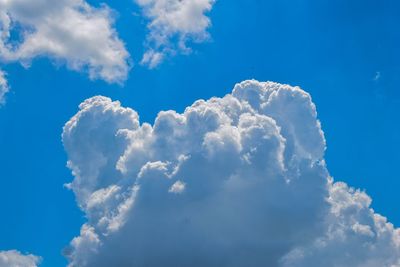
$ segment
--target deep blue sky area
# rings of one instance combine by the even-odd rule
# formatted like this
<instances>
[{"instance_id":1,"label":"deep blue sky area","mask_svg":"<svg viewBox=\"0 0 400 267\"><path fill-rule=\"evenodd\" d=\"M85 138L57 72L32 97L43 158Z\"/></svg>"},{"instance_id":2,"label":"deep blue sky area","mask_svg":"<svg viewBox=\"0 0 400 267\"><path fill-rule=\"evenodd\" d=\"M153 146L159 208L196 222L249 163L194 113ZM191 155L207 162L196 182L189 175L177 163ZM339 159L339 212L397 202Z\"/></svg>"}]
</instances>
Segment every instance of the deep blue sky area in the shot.
<instances>
[{"instance_id":1,"label":"deep blue sky area","mask_svg":"<svg viewBox=\"0 0 400 267\"><path fill-rule=\"evenodd\" d=\"M85 74L71 71L44 58L34 60L31 67L27 69L18 64L4 65L12 92L8 95L6 105L0 108L0 164L1 168L0 207L0 250L17 249L43 256L43 267L63 266L67 263L60 252L78 232L85 219L76 204L72 193L62 186L73 178L66 166L66 156L61 141L62 126L77 112L79 103L95 95L106 95L139 112L142 121L152 122L160 110L174 109L179 112L199 98L205 99L230 93L235 83L247 79L268 80L300 86L312 95L327 139L326 161L331 174L334 178L366 191L373 199L373 208L400 227L400 176L398 170L400 159L400 91L400 1L393 0L218 0L210 14L212 26L209 30L211 38L208 42L192 45L193 53L170 58L154 70L139 65L146 31L143 17L135 15L138 11L133 1L108 0L107 4L116 11L116 27L135 63L124 86L110 85L101 81L90 81ZM97 6L101 1L87 1Z\"/></svg>"}]
</instances>

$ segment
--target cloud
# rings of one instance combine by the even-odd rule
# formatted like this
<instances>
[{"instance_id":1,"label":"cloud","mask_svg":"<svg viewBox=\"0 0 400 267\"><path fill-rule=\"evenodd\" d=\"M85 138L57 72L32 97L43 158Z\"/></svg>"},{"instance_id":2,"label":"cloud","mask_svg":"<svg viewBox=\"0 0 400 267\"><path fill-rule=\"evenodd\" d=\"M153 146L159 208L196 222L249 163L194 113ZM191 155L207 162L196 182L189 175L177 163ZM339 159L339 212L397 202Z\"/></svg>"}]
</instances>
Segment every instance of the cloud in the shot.
<instances>
[{"instance_id":1,"label":"cloud","mask_svg":"<svg viewBox=\"0 0 400 267\"><path fill-rule=\"evenodd\" d=\"M311 96L299 88L270 82L260 82L252 80L237 84L232 93L223 97L197 101L181 114L174 111L159 112L154 124L140 123L138 113L109 98L98 96L81 103L79 112L65 125L62 138L69 159L68 164L75 178L69 185L87 218L80 235L74 238L65 250L70 266L122 266L208 266L353 267L400 266L400 231L370 208L371 199L365 194L331 178L324 162L325 140Z\"/></svg>"},{"instance_id":2,"label":"cloud","mask_svg":"<svg viewBox=\"0 0 400 267\"><path fill-rule=\"evenodd\" d=\"M15 250L12 250L8 251L0 251L0 267L36 267L40 264L41 260L41 258L33 255L31 254L23 254L20 252Z\"/></svg>"},{"instance_id":3,"label":"cloud","mask_svg":"<svg viewBox=\"0 0 400 267\"><path fill-rule=\"evenodd\" d=\"M124 81L127 77L129 69L129 55L113 26L113 17L112 12L105 4L97 8L89 5L85 0L38 0L34 1L28 0L0 0L0 57L3 62L19 62L28 67L33 59L39 57L49 57L58 62L64 63L72 70L88 72L91 79L102 79L111 83Z\"/></svg>"},{"instance_id":4,"label":"cloud","mask_svg":"<svg viewBox=\"0 0 400 267\"><path fill-rule=\"evenodd\" d=\"M373 81L374 79L374 81L378 81L381 77L381 72L379 71L378 70L375 74Z\"/></svg>"},{"instance_id":5,"label":"cloud","mask_svg":"<svg viewBox=\"0 0 400 267\"><path fill-rule=\"evenodd\" d=\"M370 208L371 200L365 193L348 187L345 183L338 182L330 185L330 194L327 201L330 205L330 210L328 214L324 219L325 227L325 232L311 243L300 246L295 249L283 259L283 266L288 267L303 266L340 266L363 267L375 267L379 266L390 267L396 267L400 266L400 230L395 228L392 224L387 222L386 218L376 213Z\"/></svg>"},{"instance_id":6,"label":"cloud","mask_svg":"<svg viewBox=\"0 0 400 267\"><path fill-rule=\"evenodd\" d=\"M212 8L215 0L134 0L142 8L144 16L149 20L148 27L149 31L146 42L147 50L142 59L141 63L148 66L149 68L153 68L160 64L166 56L172 55L178 52L188 53L192 50L187 46L188 41L201 42L208 39L209 35L207 29L211 24L210 20L206 15Z\"/></svg>"},{"instance_id":7,"label":"cloud","mask_svg":"<svg viewBox=\"0 0 400 267\"><path fill-rule=\"evenodd\" d=\"M0 70L0 106L4 104L5 102L5 95L8 93L9 89L8 80L7 82L6 73L4 71Z\"/></svg>"}]
</instances>

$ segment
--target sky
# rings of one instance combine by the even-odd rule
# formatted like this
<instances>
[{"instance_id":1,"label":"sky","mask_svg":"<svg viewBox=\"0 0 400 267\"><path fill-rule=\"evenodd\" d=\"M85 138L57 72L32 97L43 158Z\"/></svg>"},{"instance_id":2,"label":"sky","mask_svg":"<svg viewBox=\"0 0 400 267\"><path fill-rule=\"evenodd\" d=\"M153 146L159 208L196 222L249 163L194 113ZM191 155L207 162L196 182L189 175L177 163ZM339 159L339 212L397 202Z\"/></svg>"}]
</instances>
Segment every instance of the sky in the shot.
<instances>
[{"instance_id":1,"label":"sky","mask_svg":"<svg viewBox=\"0 0 400 267\"><path fill-rule=\"evenodd\" d=\"M1 67L8 84L8 92L0 109L0 164L1 168L0 207L0 251L16 250L41 256L43 267L66 266L68 261L61 253L68 254L70 263L79 265L84 249L77 246L65 249L87 221L94 224L97 215L90 210L79 181L86 178L86 174L74 175L70 172L82 164L78 156L91 152L79 136L62 128L77 113L79 104L91 97L101 95L121 102L121 106L131 108L139 114L141 122L153 124L159 111L174 110L180 114L196 100L224 96L231 93L236 84L248 79L298 86L310 94L315 104L324 135L326 146L325 156L311 154L311 158L319 161L324 159L330 174L336 181L344 181L350 186L364 190L372 199L372 208L397 227L400 223L398 164L400 146L399 135L400 94L398 90L400 65L400 33L398 28L400 7L399 1L357 0L322 1L318 0L273 0L197 1L200 14L195 13L181 21L179 11L166 18L155 16L175 1L86 1L86 24L97 23L99 28L88 27L89 33L101 29L94 39L85 39L71 30L71 36L59 37L57 30L43 24L42 17L63 19L59 14L63 8L69 13L69 0L61 1L61 6L51 6L51 2L42 0L33 14L28 14L16 4L15 8L0 0L0 7L22 23L11 31L11 42L18 42L18 32L24 23L39 27L38 35L24 43L23 49L10 49L0 43ZM100 107L111 105L109 100L97 99ZM146 214L147 208L139 201L137 211ZM54 40L54 47L35 42L40 38L47 44ZM142 224L128 217L131 227ZM94 117L94 124L104 118L96 113ZM271 108L267 114L274 118L275 111ZM311 124L315 127L315 118L310 115ZM161 148L154 149L155 153L164 153ZM102 240L109 246L115 241ZM188 151L192 151L194 144L188 144ZM93 104L87 104L89 115ZM72 161L72 167L67 167L67 160ZM82 19L81 14L76 14L76 20ZM284 136L290 144L291 136ZM120 233L131 233L125 228ZM121 107L114 106L117 113ZM103 56L104 51L112 53ZM210 215L206 209L204 215ZM178 158L170 159L179 162Z\"/></svg>"}]
</instances>

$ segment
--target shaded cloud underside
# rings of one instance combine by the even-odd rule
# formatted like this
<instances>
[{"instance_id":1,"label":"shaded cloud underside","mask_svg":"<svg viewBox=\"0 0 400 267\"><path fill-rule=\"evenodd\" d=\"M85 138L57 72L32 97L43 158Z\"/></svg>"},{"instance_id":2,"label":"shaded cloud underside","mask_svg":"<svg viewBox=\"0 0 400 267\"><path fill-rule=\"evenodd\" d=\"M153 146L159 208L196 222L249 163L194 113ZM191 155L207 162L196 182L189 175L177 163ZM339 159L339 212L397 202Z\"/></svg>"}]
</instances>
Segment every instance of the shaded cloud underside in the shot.
<instances>
[{"instance_id":1,"label":"shaded cloud underside","mask_svg":"<svg viewBox=\"0 0 400 267\"><path fill-rule=\"evenodd\" d=\"M93 97L80 105L80 110L64 127L63 140L69 159L68 164L75 178L69 186L73 191L79 205L89 220L81 227L81 234L72 240L65 252L70 266L267 266L298 267L336 266L351 267L400 267L400 232L370 208L371 199L363 192L348 187L345 183L335 182L330 177L324 161L325 139L310 95L299 88L270 82L264 83L252 80L237 84L232 93L224 97L197 101L181 114L171 111L160 112L153 125L140 122L136 112L104 97Z\"/></svg>"}]
</instances>

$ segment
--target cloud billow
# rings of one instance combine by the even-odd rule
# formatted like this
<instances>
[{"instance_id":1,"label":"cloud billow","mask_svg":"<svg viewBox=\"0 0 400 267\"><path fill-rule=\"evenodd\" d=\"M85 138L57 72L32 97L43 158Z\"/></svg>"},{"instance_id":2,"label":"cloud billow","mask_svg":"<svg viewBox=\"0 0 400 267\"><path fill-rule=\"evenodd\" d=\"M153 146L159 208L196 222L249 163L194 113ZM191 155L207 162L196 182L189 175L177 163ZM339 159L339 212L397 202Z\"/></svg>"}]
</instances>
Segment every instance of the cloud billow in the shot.
<instances>
[{"instance_id":1,"label":"cloud billow","mask_svg":"<svg viewBox=\"0 0 400 267\"><path fill-rule=\"evenodd\" d=\"M159 112L154 124L140 123L137 112L105 97L96 96L81 103L79 112L65 125L62 137L69 159L68 164L75 178L69 185L87 218L79 236L74 238L65 250L70 266L267 266L293 267L334 266L353 267L400 266L400 231L370 208L371 199L363 192L350 188L344 183L336 182L330 177L324 161L325 140L311 96L299 88L270 82L260 82L252 80L237 84L232 93L222 98L212 98L208 101L198 100L181 114L174 111Z\"/></svg>"}]
</instances>

